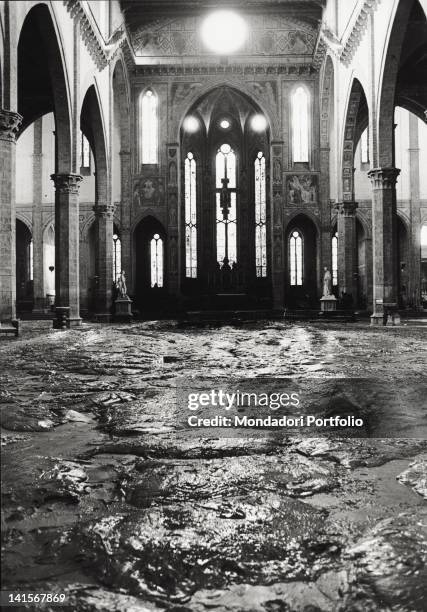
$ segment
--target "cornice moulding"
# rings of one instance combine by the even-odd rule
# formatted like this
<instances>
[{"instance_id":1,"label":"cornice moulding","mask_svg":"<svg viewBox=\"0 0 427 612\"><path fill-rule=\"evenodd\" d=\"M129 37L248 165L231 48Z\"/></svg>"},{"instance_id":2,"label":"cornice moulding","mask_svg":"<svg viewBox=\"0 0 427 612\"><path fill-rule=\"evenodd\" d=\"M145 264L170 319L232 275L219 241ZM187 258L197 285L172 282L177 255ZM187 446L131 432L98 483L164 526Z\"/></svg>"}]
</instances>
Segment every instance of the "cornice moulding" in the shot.
<instances>
[{"instance_id":1,"label":"cornice moulding","mask_svg":"<svg viewBox=\"0 0 427 612\"><path fill-rule=\"evenodd\" d=\"M340 55L340 59L347 68L349 66L366 31L368 23L368 18L371 13L376 10L381 0L365 0L354 23L353 27L344 44Z\"/></svg>"}]
</instances>

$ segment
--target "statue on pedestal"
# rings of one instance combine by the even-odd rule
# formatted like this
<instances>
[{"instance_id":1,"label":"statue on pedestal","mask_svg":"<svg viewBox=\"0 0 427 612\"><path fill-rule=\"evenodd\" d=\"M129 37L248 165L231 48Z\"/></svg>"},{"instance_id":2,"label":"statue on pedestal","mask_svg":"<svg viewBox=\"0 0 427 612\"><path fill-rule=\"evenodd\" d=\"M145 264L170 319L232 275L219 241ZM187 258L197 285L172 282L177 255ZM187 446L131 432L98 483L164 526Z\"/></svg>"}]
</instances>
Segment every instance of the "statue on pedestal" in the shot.
<instances>
[{"instance_id":1,"label":"statue on pedestal","mask_svg":"<svg viewBox=\"0 0 427 612\"><path fill-rule=\"evenodd\" d=\"M335 297L332 292L332 277L331 273L326 265L324 268L323 287L323 294L320 300L321 308L321 315L328 316L324 314L329 313L336 310L337 301Z\"/></svg>"},{"instance_id":2,"label":"statue on pedestal","mask_svg":"<svg viewBox=\"0 0 427 612\"><path fill-rule=\"evenodd\" d=\"M332 292L332 277L331 273L327 267L325 265L324 269L323 286L323 296L321 297L329 297L333 295Z\"/></svg>"},{"instance_id":3,"label":"statue on pedestal","mask_svg":"<svg viewBox=\"0 0 427 612\"><path fill-rule=\"evenodd\" d=\"M125 272L122 270L119 275L116 282L116 287L118 294L119 299L128 298L127 291Z\"/></svg>"},{"instance_id":4,"label":"statue on pedestal","mask_svg":"<svg viewBox=\"0 0 427 612\"><path fill-rule=\"evenodd\" d=\"M115 301L115 320L131 321L133 315L132 312L132 301L127 294L127 287L126 283L125 272L122 270L118 276L115 286L117 291L117 297Z\"/></svg>"}]
</instances>

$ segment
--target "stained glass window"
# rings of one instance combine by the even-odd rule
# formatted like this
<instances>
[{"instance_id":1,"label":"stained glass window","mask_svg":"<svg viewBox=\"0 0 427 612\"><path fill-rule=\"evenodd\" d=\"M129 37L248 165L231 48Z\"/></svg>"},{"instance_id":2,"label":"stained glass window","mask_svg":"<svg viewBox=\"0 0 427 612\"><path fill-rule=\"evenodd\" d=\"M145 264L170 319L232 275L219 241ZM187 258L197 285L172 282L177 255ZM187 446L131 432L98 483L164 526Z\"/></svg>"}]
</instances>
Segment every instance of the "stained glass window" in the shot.
<instances>
[{"instance_id":1,"label":"stained glass window","mask_svg":"<svg viewBox=\"0 0 427 612\"><path fill-rule=\"evenodd\" d=\"M158 233L154 234L150 244L151 266L151 288L159 288L163 287L163 242Z\"/></svg>"},{"instance_id":2,"label":"stained glass window","mask_svg":"<svg viewBox=\"0 0 427 612\"><path fill-rule=\"evenodd\" d=\"M267 254L266 231L266 167L265 158L262 152L259 152L255 161L255 237L256 259L256 273L257 277L267 277Z\"/></svg>"},{"instance_id":3,"label":"stained glass window","mask_svg":"<svg viewBox=\"0 0 427 612\"><path fill-rule=\"evenodd\" d=\"M309 162L309 97L307 91L301 86L297 88L292 97L292 121L293 147L293 162Z\"/></svg>"},{"instance_id":4,"label":"stained glass window","mask_svg":"<svg viewBox=\"0 0 427 612\"><path fill-rule=\"evenodd\" d=\"M290 282L291 286L301 286L303 283L303 251L302 236L298 230L294 230L291 235L289 241L289 262Z\"/></svg>"},{"instance_id":5,"label":"stained glass window","mask_svg":"<svg viewBox=\"0 0 427 612\"><path fill-rule=\"evenodd\" d=\"M196 193L197 186L196 163L193 154L189 152L185 161L185 234L186 256L186 278L197 278L197 191Z\"/></svg>"},{"instance_id":6,"label":"stained glass window","mask_svg":"<svg viewBox=\"0 0 427 612\"><path fill-rule=\"evenodd\" d=\"M332 238L332 285L337 287L338 283L338 233L336 232Z\"/></svg>"},{"instance_id":7,"label":"stained glass window","mask_svg":"<svg viewBox=\"0 0 427 612\"><path fill-rule=\"evenodd\" d=\"M150 89L140 95L140 127L141 149L141 156L142 164L157 164L158 139L158 121L157 110L158 102L154 92Z\"/></svg>"},{"instance_id":8,"label":"stained glass window","mask_svg":"<svg viewBox=\"0 0 427 612\"><path fill-rule=\"evenodd\" d=\"M367 127L363 132L361 136L360 147L361 145L361 162L362 164L369 163L369 135Z\"/></svg>"},{"instance_id":9,"label":"stained glass window","mask_svg":"<svg viewBox=\"0 0 427 612\"><path fill-rule=\"evenodd\" d=\"M216 209L217 231L217 260L220 265L224 264L224 259L228 251L228 263L231 265L237 262L237 206L236 183L236 156L229 144L223 144L218 151L216 158ZM225 186L229 189L230 202L226 212L222 204L222 192L224 188L223 178L229 181Z\"/></svg>"},{"instance_id":10,"label":"stained glass window","mask_svg":"<svg viewBox=\"0 0 427 612\"><path fill-rule=\"evenodd\" d=\"M113 276L114 282L117 282L119 276L121 272L122 267L121 262L121 240L116 232L113 236Z\"/></svg>"}]
</instances>

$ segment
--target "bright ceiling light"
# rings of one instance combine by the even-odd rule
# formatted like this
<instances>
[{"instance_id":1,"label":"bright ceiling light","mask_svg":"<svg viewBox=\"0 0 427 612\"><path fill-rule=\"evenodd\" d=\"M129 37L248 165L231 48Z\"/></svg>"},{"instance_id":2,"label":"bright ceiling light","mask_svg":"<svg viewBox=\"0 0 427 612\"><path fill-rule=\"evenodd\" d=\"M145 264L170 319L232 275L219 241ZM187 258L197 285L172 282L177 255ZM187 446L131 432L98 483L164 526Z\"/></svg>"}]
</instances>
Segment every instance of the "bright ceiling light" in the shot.
<instances>
[{"instance_id":1,"label":"bright ceiling light","mask_svg":"<svg viewBox=\"0 0 427 612\"><path fill-rule=\"evenodd\" d=\"M267 123L266 119L263 115L259 114L256 114L252 119L252 120L251 124L254 131L260 132L265 131L267 127Z\"/></svg>"},{"instance_id":2,"label":"bright ceiling light","mask_svg":"<svg viewBox=\"0 0 427 612\"><path fill-rule=\"evenodd\" d=\"M237 14L228 10L218 10L207 17L202 24L201 34L204 43L209 50L218 54L228 54L236 51L244 45L247 35L247 27L245 21Z\"/></svg>"},{"instance_id":3,"label":"bright ceiling light","mask_svg":"<svg viewBox=\"0 0 427 612\"><path fill-rule=\"evenodd\" d=\"M192 133L196 132L199 128L199 124L198 120L194 117L192 116L188 116L184 121L184 130L190 133Z\"/></svg>"}]
</instances>

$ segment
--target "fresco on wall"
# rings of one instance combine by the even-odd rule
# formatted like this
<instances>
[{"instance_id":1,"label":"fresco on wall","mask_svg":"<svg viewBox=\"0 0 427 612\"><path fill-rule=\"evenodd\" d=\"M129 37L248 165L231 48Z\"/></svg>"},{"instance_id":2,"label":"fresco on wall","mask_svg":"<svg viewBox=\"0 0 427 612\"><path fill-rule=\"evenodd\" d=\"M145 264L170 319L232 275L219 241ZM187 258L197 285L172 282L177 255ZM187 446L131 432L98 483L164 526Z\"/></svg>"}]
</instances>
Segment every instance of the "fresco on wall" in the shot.
<instances>
[{"instance_id":1,"label":"fresco on wall","mask_svg":"<svg viewBox=\"0 0 427 612\"><path fill-rule=\"evenodd\" d=\"M264 15L252 15L247 18L249 27L248 39L245 46L239 55L312 55L316 41L317 32L307 24L296 19ZM131 40L136 55L153 56L199 56L209 54L208 50L204 47L199 34L200 26L200 19L192 17L185 17L178 19L171 19L165 17L131 30Z\"/></svg>"},{"instance_id":2,"label":"fresco on wall","mask_svg":"<svg viewBox=\"0 0 427 612\"><path fill-rule=\"evenodd\" d=\"M163 180L158 177L146 177L136 182L134 186L133 199L135 207L140 207L164 204L164 191Z\"/></svg>"},{"instance_id":3,"label":"fresco on wall","mask_svg":"<svg viewBox=\"0 0 427 612\"><path fill-rule=\"evenodd\" d=\"M317 175L303 174L298 175L292 175L287 177L286 185L287 187L287 198L288 204L296 205L313 203L317 202L318 186L318 179Z\"/></svg>"}]
</instances>

